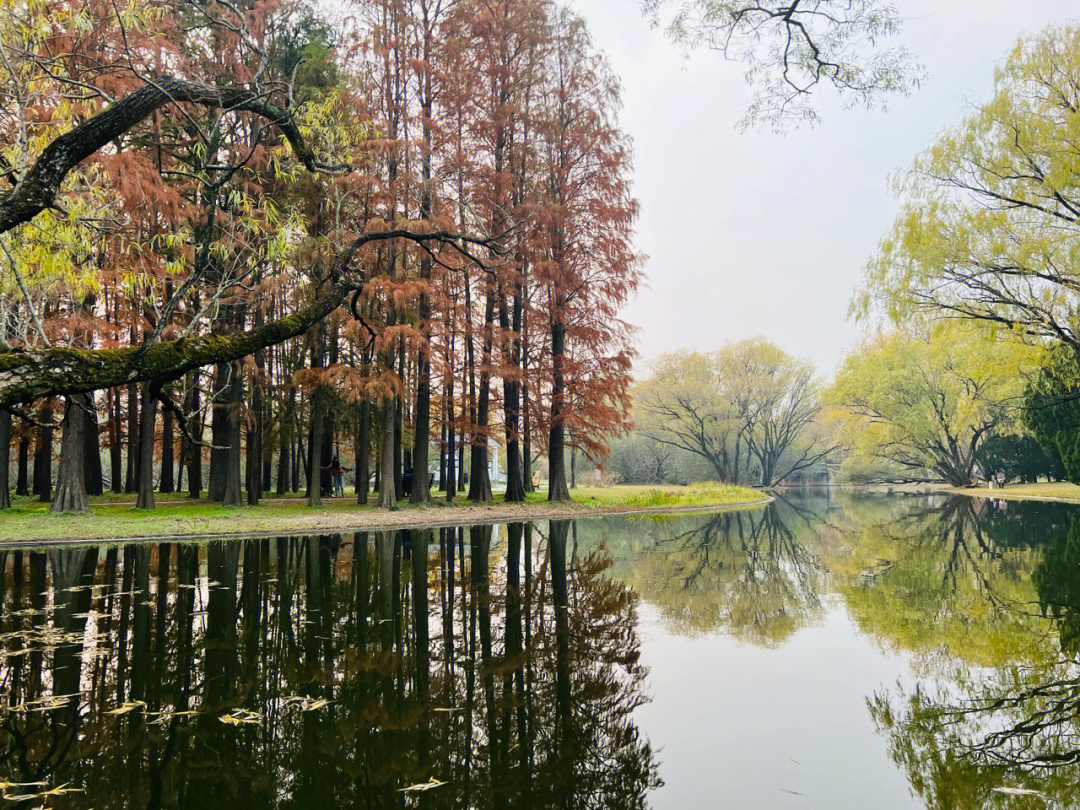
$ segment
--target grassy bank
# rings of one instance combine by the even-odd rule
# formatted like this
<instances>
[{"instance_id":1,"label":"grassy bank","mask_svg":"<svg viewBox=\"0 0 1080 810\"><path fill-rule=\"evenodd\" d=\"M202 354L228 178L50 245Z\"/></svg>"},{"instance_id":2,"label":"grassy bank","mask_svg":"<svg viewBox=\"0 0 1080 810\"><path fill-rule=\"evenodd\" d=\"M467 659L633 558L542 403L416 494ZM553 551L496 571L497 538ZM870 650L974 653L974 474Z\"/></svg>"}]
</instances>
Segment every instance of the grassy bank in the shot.
<instances>
[{"instance_id":1,"label":"grassy bank","mask_svg":"<svg viewBox=\"0 0 1080 810\"><path fill-rule=\"evenodd\" d=\"M1080 485L1064 482L1040 482L1031 484L1011 484L1002 489L989 489L985 487L973 488L954 488L947 491L974 497L1002 499L1033 500L1072 502L1080 503Z\"/></svg>"},{"instance_id":2,"label":"grassy bank","mask_svg":"<svg viewBox=\"0 0 1080 810\"><path fill-rule=\"evenodd\" d=\"M500 495L492 505L472 505L460 498L452 505L439 498L431 506L413 507L406 502L393 511L356 503L355 496L324 501L323 507L311 508L301 499L268 499L256 507L226 507L201 501L187 501L160 495L158 508L152 511L135 510L132 498L112 494L92 499L90 515L51 515L47 505L28 498L16 498L10 511L0 512L0 542L31 542L61 540L147 538L180 536L247 535L293 532L323 532L475 522L508 519L585 516L610 513L722 507L766 502L768 496L755 489L715 484L685 486L621 486L575 489L570 504L548 504L541 493L531 494L526 504L502 504Z\"/></svg>"}]
</instances>

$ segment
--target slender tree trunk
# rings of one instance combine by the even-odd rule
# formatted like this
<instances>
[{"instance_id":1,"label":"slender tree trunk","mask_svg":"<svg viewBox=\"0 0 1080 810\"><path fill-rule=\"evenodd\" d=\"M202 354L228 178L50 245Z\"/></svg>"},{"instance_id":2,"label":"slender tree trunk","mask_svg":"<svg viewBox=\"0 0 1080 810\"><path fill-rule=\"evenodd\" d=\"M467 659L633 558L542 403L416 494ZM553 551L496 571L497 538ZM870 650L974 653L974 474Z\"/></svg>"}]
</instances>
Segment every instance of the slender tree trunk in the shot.
<instances>
[{"instance_id":1,"label":"slender tree trunk","mask_svg":"<svg viewBox=\"0 0 1080 810\"><path fill-rule=\"evenodd\" d=\"M170 409L164 408L162 415L162 451L161 458L160 491L164 493L172 493L175 487L174 476L174 435L173 414Z\"/></svg>"},{"instance_id":2,"label":"slender tree trunk","mask_svg":"<svg viewBox=\"0 0 1080 810\"><path fill-rule=\"evenodd\" d=\"M361 402L356 445L356 482L357 500L359 504L366 505L369 497L369 469L370 447L370 402L366 399Z\"/></svg>"},{"instance_id":3,"label":"slender tree trunk","mask_svg":"<svg viewBox=\"0 0 1080 810\"><path fill-rule=\"evenodd\" d=\"M202 444L189 444L189 454L187 459L188 471L188 485L189 497L196 499L201 498L202 478ZM192 415L190 424L191 438L198 442L202 442L204 426L199 410L200 406L200 396L198 372L194 372L191 376L189 391L190 395L190 404L186 412Z\"/></svg>"},{"instance_id":4,"label":"slender tree trunk","mask_svg":"<svg viewBox=\"0 0 1080 810\"><path fill-rule=\"evenodd\" d=\"M289 412L283 409L280 416L279 435L279 445L277 479L275 492L278 496L282 496L286 493L288 486L288 478L290 470L290 445L288 427Z\"/></svg>"},{"instance_id":5,"label":"slender tree trunk","mask_svg":"<svg viewBox=\"0 0 1080 810\"><path fill-rule=\"evenodd\" d=\"M121 492L123 488L123 446L122 427L120 407L120 390L116 387L108 389L108 398L110 418L110 460L111 490L115 493Z\"/></svg>"},{"instance_id":6,"label":"slender tree trunk","mask_svg":"<svg viewBox=\"0 0 1080 810\"><path fill-rule=\"evenodd\" d=\"M505 295L500 291L500 325L504 333L508 333L509 351L504 349L506 365L515 370L503 377L507 481L505 495L505 502L525 502L525 490L519 440L519 382L514 376L519 365L521 317L521 305L520 294L513 295L513 320L508 309Z\"/></svg>"},{"instance_id":7,"label":"slender tree trunk","mask_svg":"<svg viewBox=\"0 0 1080 810\"><path fill-rule=\"evenodd\" d=\"M445 404L443 417L444 415L440 429L439 456L438 490L444 492L446 488L447 456L447 424L445 418Z\"/></svg>"},{"instance_id":8,"label":"slender tree trunk","mask_svg":"<svg viewBox=\"0 0 1080 810\"><path fill-rule=\"evenodd\" d=\"M454 394L452 371L448 382L446 406L447 412L447 435L446 484L445 489L447 502L451 503L456 495L457 488L456 484L455 451Z\"/></svg>"},{"instance_id":9,"label":"slender tree trunk","mask_svg":"<svg viewBox=\"0 0 1080 810\"><path fill-rule=\"evenodd\" d=\"M302 464L302 444L299 437L294 441L292 450L291 489L292 492L298 492L300 487L300 472Z\"/></svg>"},{"instance_id":10,"label":"slender tree trunk","mask_svg":"<svg viewBox=\"0 0 1080 810\"><path fill-rule=\"evenodd\" d=\"M402 434L403 408L403 402L401 396L396 396L395 403L393 426L394 436L393 455L394 479L395 491L398 497L404 497L403 474L404 466ZM404 363L400 363L399 367L403 388L405 381L405 372Z\"/></svg>"},{"instance_id":11,"label":"slender tree trunk","mask_svg":"<svg viewBox=\"0 0 1080 810\"><path fill-rule=\"evenodd\" d=\"M311 418L312 428L309 443L308 484L308 506L321 506L322 482L322 467L324 463L322 455L325 421L325 388L320 384L314 390L311 403Z\"/></svg>"},{"instance_id":12,"label":"slender tree trunk","mask_svg":"<svg viewBox=\"0 0 1080 810\"><path fill-rule=\"evenodd\" d=\"M223 501L226 485L227 447L229 440L229 430L228 399L233 368L231 364L224 363L216 365L212 392L211 417L211 439L210 462L208 485L208 500L221 503Z\"/></svg>"},{"instance_id":13,"label":"slender tree trunk","mask_svg":"<svg viewBox=\"0 0 1080 810\"><path fill-rule=\"evenodd\" d=\"M84 436L85 443L84 452L84 470L86 491L88 496L99 496L104 493L100 443L100 430L96 403L93 394L87 394L86 399L86 422Z\"/></svg>"},{"instance_id":14,"label":"slender tree trunk","mask_svg":"<svg viewBox=\"0 0 1080 810\"><path fill-rule=\"evenodd\" d=\"M490 367L493 344L494 289L489 285L486 295L482 359L479 379L475 428L470 449L471 453L469 499L475 503L488 503L493 500L488 467L488 429L490 410Z\"/></svg>"},{"instance_id":15,"label":"slender tree trunk","mask_svg":"<svg viewBox=\"0 0 1080 810\"><path fill-rule=\"evenodd\" d=\"M127 454L125 471L125 492L135 492L137 485L138 441L138 389L136 383L129 383L127 390L128 413L127 418Z\"/></svg>"},{"instance_id":16,"label":"slender tree trunk","mask_svg":"<svg viewBox=\"0 0 1080 810\"><path fill-rule=\"evenodd\" d=\"M139 433L140 437L139 448L139 469L138 492L136 508L148 510L155 508L154 493L154 473L153 469L157 396L157 388L154 382L143 383Z\"/></svg>"},{"instance_id":17,"label":"slender tree trunk","mask_svg":"<svg viewBox=\"0 0 1080 810\"><path fill-rule=\"evenodd\" d=\"M23 427L18 446L18 461L17 474L16 495L23 496L29 495L29 476L28 472L30 439L27 426Z\"/></svg>"},{"instance_id":18,"label":"slender tree trunk","mask_svg":"<svg viewBox=\"0 0 1080 810\"><path fill-rule=\"evenodd\" d=\"M84 456L87 444L85 435L88 425L88 415L84 410L88 394L78 394L66 398L62 429L61 455L58 470L56 493L50 508L51 513L71 512L76 513L88 513L89 507L85 482L86 469Z\"/></svg>"},{"instance_id":19,"label":"slender tree trunk","mask_svg":"<svg viewBox=\"0 0 1080 810\"><path fill-rule=\"evenodd\" d=\"M11 505L10 483L9 479L11 455L11 434L12 420L11 413L7 411L0 411L0 510L9 509Z\"/></svg>"},{"instance_id":20,"label":"slender tree trunk","mask_svg":"<svg viewBox=\"0 0 1080 810\"><path fill-rule=\"evenodd\" d=\"M551 329L552 337L552 364L553 372L551 418L549 442L549 479L548 500L552 502L570 501L569 491L567 487L565 465L565 383L563 371L563 363L565 347L565 326L562 320L562 302L556 300Z\"/></svg>"},{"instance_id":21,"label":"slender tree trunk","mask_svg":"<svg viewBox=\"0 0 1080 810\"><path fill-rule=\"evenodd\" d=\"M53 409L51 401L46 400L41 407L39 414L39 420L43 426L39 428L38 450L35 459L35 469L34 474L35 490L40 502L47 503L51 502L52 486L52 479Z\"/></svg>"},{"instance_id":22,"label":"slender tree trunk","mask_svg":"<svg viewBox=\"0 0 1080 810\"><path fill-rule=\"evenodd\" d=\"M383 416L382 443L380 456L378 500L378 507L392 509L396 507L396 495L394 461L394 444L395 400L393 396L387 395L383 404Z\"/></svg>"},{"instance_id":23,"label":"slender tree trunk","mask_svg":"<svg viewBox=\"0 0 1080 810\"><path fill-rule=\"evenodd\" d=\"M242 432L240 408L243 396L243 385L240 376L239 364L234 364L228 394L228 406L226 412L228 441L225 462L225 487L222 499L223 506L240 506L243 501L241 485L241 442Z\"/></svg>"},{"instance_id":24,"label":"slender tree trunk","mask_svg":"<svg viewBox=\"0 0 1080 810\"><path fill-rule=\"evenodd\" d=\"M413 470L410 502L414 504L424 504L430 502L430 491L428 470L429 466L430 424L430 374L431 364L425 350L421 350L421 355L418 365L418 375L416 409L414 428L414 446L412 456L412 466ZM422 309L426 311L426 295L423 299Z\"/></svg>"}]
</instances>

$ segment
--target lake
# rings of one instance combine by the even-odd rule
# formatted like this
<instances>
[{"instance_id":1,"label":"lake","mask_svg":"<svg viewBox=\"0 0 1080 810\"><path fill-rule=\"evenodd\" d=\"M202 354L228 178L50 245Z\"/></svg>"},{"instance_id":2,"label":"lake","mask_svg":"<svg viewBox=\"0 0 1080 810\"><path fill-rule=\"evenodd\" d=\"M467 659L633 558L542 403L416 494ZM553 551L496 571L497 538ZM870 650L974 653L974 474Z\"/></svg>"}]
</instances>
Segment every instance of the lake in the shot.
<instances>
[{"instance_id":1,"label":"lake","mask_svg":"<svg viewBox=\"0 0 1080 810\"><path fill-rule=\"evenodd\" d=\"M636 516L325 536L15 548L0 550L0 776L5 799L24 807L81 808L830 808L1063 808L1080 806L1080 509L1061 504L837 493L786 495L763 509L670 516Z\"/></svg>"}]
</instances>

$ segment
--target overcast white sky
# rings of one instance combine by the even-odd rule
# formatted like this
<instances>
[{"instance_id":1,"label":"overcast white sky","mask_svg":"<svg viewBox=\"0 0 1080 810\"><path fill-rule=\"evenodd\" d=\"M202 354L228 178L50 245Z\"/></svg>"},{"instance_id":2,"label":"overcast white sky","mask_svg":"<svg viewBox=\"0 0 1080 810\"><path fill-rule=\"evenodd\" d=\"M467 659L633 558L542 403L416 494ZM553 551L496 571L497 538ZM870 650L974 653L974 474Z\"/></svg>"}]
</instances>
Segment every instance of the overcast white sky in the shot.
<instances>
[{"instance_id":1,"label":"overcast white sky","mask_svg":"<svg viewBox=\"0 0 1080 810\"><path fill-rule=\"evenodd\" d=\"M863 328L847 320L847 306L864 266L891 225L899 204L890 192L890 175L909 166L914 156L941 130L959 121L967 105L990 95L994 68L1021 34L1080 17L1080 0L895 0L906 20L902 41L919 56L930 72L930 80L910 97L891 100L887 111L846 110L834 99L822 99L822 123L778 137L767 130L739 132L736 128L747 98L742 65L705 50L689 57L641 18L639 0L570 0L587 19L595 41L622 80L624 103L622 125L635 141L635 191L642 205L636 247L647 255L647 284L625 314L640 330L638 347L644 359L681 347L710 349L732 340L763 334L791 352L811 359L826 374L859 339Z\"/></svg>"}]
</instances>

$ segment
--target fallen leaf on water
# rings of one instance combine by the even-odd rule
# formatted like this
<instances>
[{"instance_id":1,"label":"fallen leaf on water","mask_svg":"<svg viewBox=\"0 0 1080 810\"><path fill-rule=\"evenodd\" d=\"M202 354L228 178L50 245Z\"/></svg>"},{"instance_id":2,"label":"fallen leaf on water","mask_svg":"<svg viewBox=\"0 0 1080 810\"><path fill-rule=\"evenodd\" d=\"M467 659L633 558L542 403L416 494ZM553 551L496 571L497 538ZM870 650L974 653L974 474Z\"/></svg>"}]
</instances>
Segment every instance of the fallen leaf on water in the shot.
<instances>
[{"instance_id":1,"label":"fallen leaf on water","mask_svg":"<svg viewBox=\"0 0 1080 810\"><path fill-rule=\"evenodd\" d=\"M136 700L127 702L116 708L106 712L105 714L114 716L127 714L147 704L143 701Z\"/></svg>"},{"instance_id":2,"label":"fallen leaf on water","mask_svg":"<svg viewBox=\"0 0 1080 810\"><path fill-rule=\"evenodd\" d=\"M991 789L994 792L1011 795L1024 795L1037 796L1042 798L1046 798L1045 794L1039 791L1031 789L1010 787L995 787Z\"/></svg>"},{"instance_id":3,"label":"fallen leaf on water","mask_svg":"<svg viewBox=\"0 0 1080 810\"><path fill-rule=\"evenodd\" d=\"M75 792L84 792L83 788L72 788L68 787L68 782L58 787L37 793L15 795L3 794L2 798L9 801L23 801L54 796L59 796Z\"/></svg>"},{"instance_id":4,"label":"fallen leaf on water","mask_svg":"<svg viewBox=\"0 0 1080 810\"><path fill-rule=\"evenodd\" d=\"M400 789L399 792L421 792L431 790L446 784L445 782L436 779L432 779L425 783L419 783Z\"/></svg>"},{"instance_id":5,"label":"fallen leaf on water","mask_svg":"<svg viewBox=\"0 0 1080 810\"><path fill-rule=\"evenodd\" d=\"M219 716L219 721L227 725L236 725L258 723L262 718L261 714L242 709L237 709L231 713Z\"/></svg>"}]
</instances>

